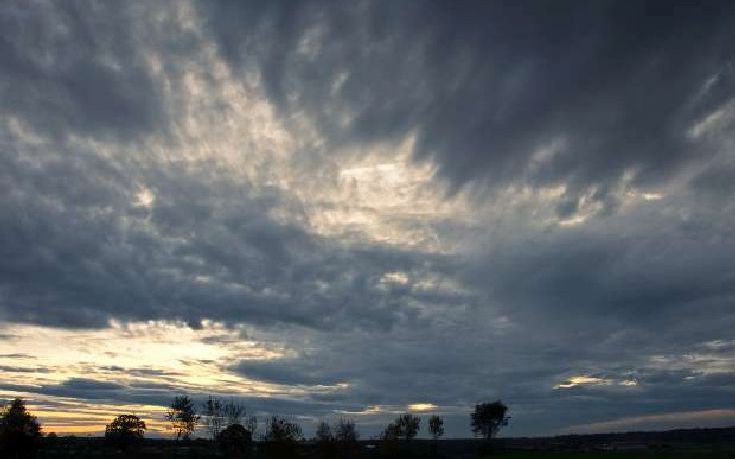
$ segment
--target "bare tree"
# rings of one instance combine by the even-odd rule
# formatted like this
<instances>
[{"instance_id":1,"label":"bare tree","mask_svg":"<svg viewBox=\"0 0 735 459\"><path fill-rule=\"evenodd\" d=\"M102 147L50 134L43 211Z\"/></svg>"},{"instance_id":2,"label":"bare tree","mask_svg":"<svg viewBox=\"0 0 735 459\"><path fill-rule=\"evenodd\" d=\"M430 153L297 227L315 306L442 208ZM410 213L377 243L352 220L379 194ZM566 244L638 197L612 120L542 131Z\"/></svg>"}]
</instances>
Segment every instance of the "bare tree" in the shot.
<instances>
[{"instance_id":1,"label":"bare tree","mask_svg":"<svg viewBox=\"0 0 735 459\"><path fill-rule=\"evenodd\" d=\"M249 416L245 424L245 427L250 431L253 436L254 439L258 430L258 418L255 416Z\"/></svg>"},{"instance_id":2,"label":"bare tree","mask_svg":"<svg viewBox=\"0 0 735 459\"><path fill-rule=\"evenodd\" d=\"M210 395L207 400L207 401L202 404L204 410L203 415L204 423L209 434L211 440L215 441L224 427L225 419L224 409L221 400Z\"/></svg>"},{"instance_id":3,"label":"bare tree","mask_svg":"<svg viewBox=\"0 0 735 459\"><path fill-rule=\"evenodd\" d=\"M244 405L237 403L233 401L228 401L223 404L222 409L223 414L226 421L227 425L242 424L242 418L246 416L246 409Z\"/></svg>"}]
</instances>

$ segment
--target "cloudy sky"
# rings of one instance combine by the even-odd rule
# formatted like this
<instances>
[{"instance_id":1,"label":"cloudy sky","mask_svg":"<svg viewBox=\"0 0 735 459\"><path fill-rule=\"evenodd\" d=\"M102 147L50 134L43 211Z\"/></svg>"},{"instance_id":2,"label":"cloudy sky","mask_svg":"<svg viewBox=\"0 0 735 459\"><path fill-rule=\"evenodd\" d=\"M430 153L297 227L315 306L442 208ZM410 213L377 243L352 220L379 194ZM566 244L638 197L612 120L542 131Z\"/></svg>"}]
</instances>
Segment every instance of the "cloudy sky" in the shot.
<instances>
[{"instance_id":1,"label":"cloudy sky","mask_svg":"<svg viewBox=\"0 0 735 459\"><path fill-rule=\"evenodd\" d=\"M469 411L476 402L501 399L510 406L509 436L735 424L735 9L730 2L549 2L315 1L222 2L174 1L104 2L23 0L0 4L0 400L22 395L49 432L99 432L114 414L136 412L163 436L162 410L174 395L186 393L201 401L209 393L241 400L253 415L282 414L298 418L309 435L316 420L353 417L366 439L401 411L445 415L448 436L469 436Z\"/></svg>"}]
</instances>

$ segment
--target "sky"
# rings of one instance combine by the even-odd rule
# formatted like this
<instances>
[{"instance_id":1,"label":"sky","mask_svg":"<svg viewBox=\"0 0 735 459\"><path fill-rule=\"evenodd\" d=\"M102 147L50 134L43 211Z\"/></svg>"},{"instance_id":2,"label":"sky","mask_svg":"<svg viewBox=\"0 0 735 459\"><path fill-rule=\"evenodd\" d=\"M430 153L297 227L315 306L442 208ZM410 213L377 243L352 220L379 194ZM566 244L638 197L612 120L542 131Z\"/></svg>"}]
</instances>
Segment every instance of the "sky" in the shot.
<instances>
[{"instance_id":1,"label":"sky","mask_svg":"<svg viewBox=\"0 0 735 459\"><path fill-rule=\"evenodd\" d=\"M161 416L173 397L185 393L201 403L209 394L241 402L260 419L274 413L297 419L309 436L319 420L355 419L364 439L377 434L399 412L444 416L448 437L470 437L469 414L476 403L503 399L512 420L502 435L540 435L735 425L735 6L732 2L510 1L142 1L120 2L13 0L0 3L0 401L22 396L48 433L99 434L115 414L137 413L153 435L169 435Z\"/></svg>"}]
</instances>

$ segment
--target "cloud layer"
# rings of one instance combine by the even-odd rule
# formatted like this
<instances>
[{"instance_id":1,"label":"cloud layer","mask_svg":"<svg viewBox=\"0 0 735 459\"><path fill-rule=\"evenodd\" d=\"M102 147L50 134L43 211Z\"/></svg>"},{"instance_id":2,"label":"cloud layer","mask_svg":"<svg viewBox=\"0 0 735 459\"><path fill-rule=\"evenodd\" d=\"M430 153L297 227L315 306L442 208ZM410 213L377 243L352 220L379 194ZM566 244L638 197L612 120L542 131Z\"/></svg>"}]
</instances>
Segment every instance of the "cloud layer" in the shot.
<instances>
[{"instance_id":1,"label":"cloud layer","mask_svg":"<svg viewBox=\"0 0 735 459\"><path fill-rule=\"evenodd\" d=\"M177 390L203 397L209 391L244 399L255 413L284 412L309 420L351 414L369 434L410 405L431 404L446 417L450 436L468 435L467 412L478 400L502 398L511 405L514 435L635 426L732 421L735 357L731 335L735 294L733 215L735 97L734 14L726 3L681 4L668 2L516 3L358 2L336 6L313 1L253 3L172 2L127 4L12 2L0 7L0 295L2 395L29 394L51 407L66 399L97 406L136 404L152 412ZM129 353L156 358L142 366L101 344L104 339L129 345ZM40 329L57 341L33 343L31 336Z\"/></svg>"}]
</instances>

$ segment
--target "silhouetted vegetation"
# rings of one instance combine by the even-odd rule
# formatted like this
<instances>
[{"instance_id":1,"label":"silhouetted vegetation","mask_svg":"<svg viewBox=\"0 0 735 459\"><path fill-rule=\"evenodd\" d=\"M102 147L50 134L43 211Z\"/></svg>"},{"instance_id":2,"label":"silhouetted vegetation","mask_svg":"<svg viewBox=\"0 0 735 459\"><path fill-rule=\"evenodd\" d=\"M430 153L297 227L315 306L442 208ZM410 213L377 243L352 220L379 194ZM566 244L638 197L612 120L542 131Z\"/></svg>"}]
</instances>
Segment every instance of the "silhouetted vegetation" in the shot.
<instances>
[{"instance_id":1,"label":"silhouetted vegetation","mask_svg":"<svg viewBox=\"0 0 735 459\"><path fill-rule=\"evenodd\" d=\"M222 403L222 413L225 419L227 426L237 424L243 424L243 420L246 416L246 410L245 406L232 401L229 401ZM253 433L254 433L254 430L248 429ZM257 427L257 420L255 423Z\"/></svg>"},{"instance_id":2,"label":"silhouetted vegetation","mask_svg":"<svg viewBox=\"0 0 735 459\"><path fill-rule=\"evenodd\" d=\"M429 428L429 432L431 435L433 440L438 440L444 433L443 420L440 416L434 415L430 417L428 424Z\"/></svg>"},{"instance_id":3,"label":"silhouetted vegetation","mask_svg":"<svg viewBox=\"0 0 735 459\"><path fill-rule=\"evenodd\" d=\"M419 432L421 419L417 416L408 413L402 415L397 418L394 422L398 427L398 438L402 438L408 441L413 439Z\"/></svg>"},{"instance_id":4,"label":"silhouetted vegetation","mask_svg":"<svg viewBox=\"0 0 735 459\"><path fill-rule=\"evenodd\" d=\"M35 417L28 412L22 399L17 398L12 401L10 405L0 413L0 457L9 458L30 458L35 456L41 436L41 428Z\"/></svg>"},{"instance_id":5,"label":"silhouetted vegetation","mask_svg":"<svg viewBox=\"0 0 735 459\"><path fill-rule=\"evenodd\" d=\"M327 422L321 421L317 426L314 439L317 442L329 442L333 441L333 437L331 431L331 427Z\"/></svg>"},{"instance_id":6,"label":"silhouetted vegetation","mask_svg":"<svg viewBox=\"0 0 735 459\"><path fill-rule=\"evenodd\" d=\"M352 443L356 442L359 438L359 432L357 431L355 422L351 419L340 418L336 424L335 433L335 439L339 442L348 443Z\"/></svg>"},{"instance_id":7,"label":"silhouetted vegetation","mask_svg":"<svg viewBox=\"0 0 735 459\"><path fill-rule=\"evenodd\" d=\"M502 427L508 424L509 418L507 415L508 407L499 400L497 402L477 404L473 413L471 413L471 424L473 432L488 440L494 437Z\"/></svg>"},{"instance_id":8,"label":"silhouetted vegetation","mask_svg":"<svg viewBox=\"0 0 735 459\"><path fill-rule=\"evenodd\" d=\"M436 457L467 459L494 457L508 458L547 457L590 459L601 457L627 459L660 457L684 459L717 459L731 457L735 449L735 429L708 429L661 432L633 432L625 434L577 435L542 438L504 438L488 443L508 421L508 408L501 401L478 404L471 415L472 429L484 440L438 440L444 433L444 420L436 415L426 418L431 441L415 439L420 429L421 417L407 413L398 417L385 428L378 442L374 440L361 441L354 419L339 419L331 425L323 421L318 424L313 442L304 441L301 427L295 421L279 416L269 417L262 440L254 443L254 431L239 422L229 422L246 418L245 407L236 404L236 415L227 415L228 403L204 402L204 416L200 419L195 412L192 400L187 397L175 397L167 418L183 422L175 426L177 440L191 435L197 425L210 433L211 424L206 417L220 415L224 426L214 440L201 438L185 444L168 440L144 438L146 427L144 421L135 415L120 415L105 428L105 438L64 436L58 437L52 433L43 438L39 424L18 398L0 413L0 459L32 458L39 454L41 458L138 458L214 458L218 457L263 459L267 458L342 459L413 458ZM441 452L436 446L441 442ZM255 417L247 420L255 423Z\"/></svg>"},{"instance_id":9,"label":"silhouetted vegetation","mask_svg":"<svg viewBox=\"0 0 735 459\"><path fill-rule=\"evenodd\" d=\"M204 420L205 426L208 432L210 439L215 440L217 439L220 433L225 426L225 416L221 400L212 396L209 396L206 402L203 403L203 412L202 417ZM238 423L238 421L231 423L234 424Z\"/></svg>"},{"instance_id":10,"label":"silhouetted vegetation","mask_svg":"<svg viewBox=\"0 0 735 459\"><path fill-rule=\"evenodd\" d=\"M438 440L444 433L443 420L440 416L436 415L432 415L429 420L428 424L429 432L432 437L432 455L435 456L438 454Z\"/></svg>"},{"instance_id":11,"label":"silhouetted vegetation","mask_svg":"<svg viewBox=\"0 0 735 459\"><path fill-rule=\"evenodd\" d=\"M321 457L325 459L332 459L337 457L337 450L333 435L329 424L324 421L320 421L317 426L315 433L314 440Z\"/></svg>"},{"instance_id":12,"label":"silhouetted vegetation","mask_svg":"<svg viewBox=\"0 0 735 459\"><path fill-rule=\"evenodd\" d=\"M492 458L559 458L594 459L602 457L610 459L650 459L658 457L670 459L723 459L731 456L735 450L735 429L700 429L659 432L633 432L624 434L572 435L558 437L506 438L494 440L490 451L486 438L493 438L508 421L507 407L500 402L479 404L472 415L473 429L484 437L481 444L479 440L441 440L441 456L433 446L443 434L444 422L438 415L427 419L432 441L414 439L421 423L418 416L402 415L389 424L381 436L381 443L374 440L360 441L354 420L340 419L333 424L319 423L313 443L304 441L300 425L287 418L276 416L269 418L261 442L254 443L252 430L240 423L233 423L222 429L215 441L199 438L185 444L168 440L144 438L145 422L133 414L118 416L107 426L105 438L48 435L43 439L36 419L26 410L22 400L18 399L0 413L0 459L29 458L39 455L39 459L66 458L222 458L336 458L375 459L379 457L410 458L438 457L459 459ZM182 408L188 405L177 398L174 404ZM135 449L126 447L131 444L119 439L129 439L136 445ZM207 428L204 419L199 426ZM225 415L225 423L232 419ZM245 412L242 406L241 420Z\"/></svg>"},{"instance_id":13,"label":"silhouetted vegetation","mask_svg":"<svg viewBox=\"0 0 735 459\"><path fill-rule=\"evenodd\" d=\"M267 456L273 458L289 458L294 456L297 442L303 439L302 430L300 426L296 423L279 416L272 416L267 426L265 437Z\"/></svg>"},{"instance_id":14,"label":"silhouetted vegetation","mask_svg":"<svg viewBox=\"0 0 735 459\"><path fill-rule=\"evenodd\" d=\"M119 415L111 423L106 426L105 433L105 438L107 442L121 448L126 449L139 442L143 439L146 428L145 422L141 420L138 416L132 415Z\"/></svg>"},{"instance_id":15,"label":"silhouetted vegetation","mask_svg":"<svg viewBox=\"0 0 735 459\"><path fill-rule=\"evenodd\" d=\"M385 428L381 436L381 447L384 456L395 458L410 455L409 451L404 451L401 447L400 440L402 439L407 442L413 439L418 433L420 426L420 418L411 414L403 414L397 418Z\"/></svg>"},{"instance_id":16,"label":"silhouetted vegetation","mask_svg":"<svg viewBox=\"0 0 735 459\"><path fill-rule=\"evenodd\" d=\"M217 439L220 448L227 457L244 457L248 456L251 449L252 439L252 433L240 424L237 423L229 425L219 433Z\"/></svg>"},{"instance_id":17,"label":"silhouetted vegetation","mask_svg":"<svg viewBox=\"0 0 735 459\"><path fill-rule=\"evenodd\" d=\"M193 402L189 397L184 395L175 398L171 404L165 418L171 423L171 428L175 431L177 440L181 439L188 440L195 429L197 423L200 418L196 413Z\"/></svg>"}]
</instances>

